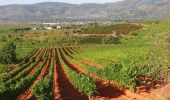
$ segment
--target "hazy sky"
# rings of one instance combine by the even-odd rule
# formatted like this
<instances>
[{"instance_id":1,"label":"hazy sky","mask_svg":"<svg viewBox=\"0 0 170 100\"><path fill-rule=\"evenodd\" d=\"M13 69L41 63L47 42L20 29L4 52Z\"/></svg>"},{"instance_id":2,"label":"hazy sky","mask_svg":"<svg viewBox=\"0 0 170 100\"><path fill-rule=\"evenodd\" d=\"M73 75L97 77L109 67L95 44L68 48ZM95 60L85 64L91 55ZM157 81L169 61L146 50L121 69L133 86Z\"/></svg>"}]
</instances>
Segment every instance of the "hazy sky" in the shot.
<instances>
[{"instance_id":1,"label":"hazy sky","mask_svg":"<svg viewBox=\"0 0 170 100\"><path fill-rule=\"evenodd\" d=\"M85 3L104 3L111 2L122 1L120 0L0 0L0 5L15 4L29 4L41 2L46 2L50 1L55 2L63 2L76 4Z\"/></svg>"}]
</instances>

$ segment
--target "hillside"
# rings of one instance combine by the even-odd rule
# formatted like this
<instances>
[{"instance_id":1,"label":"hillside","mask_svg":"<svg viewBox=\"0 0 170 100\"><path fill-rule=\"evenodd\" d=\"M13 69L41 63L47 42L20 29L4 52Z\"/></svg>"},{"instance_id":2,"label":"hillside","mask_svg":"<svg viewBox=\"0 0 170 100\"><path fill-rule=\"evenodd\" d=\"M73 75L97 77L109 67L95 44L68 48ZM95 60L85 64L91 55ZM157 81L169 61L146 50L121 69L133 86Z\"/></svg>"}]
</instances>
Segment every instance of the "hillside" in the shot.
<instances>
[{"instance_id":1,"label":"hillside","mask_svg":"<svg viewBox=\"0 0 170 100\"><path fill-rule=\"evenodd\" d=\"M54 2L47 2L39 3L35 4L11 5L0 6L0 20L20 20L33 19L31 20L44 19L71 19L84 19L88 20L92 19L101 20L109 20L126 19L130 19L137 20L135 19L156 18L165 18L170 17L170 11L168 10L170 5L170 0L125 0L120 2L112 3L98 4L94 3L78 4L73 4Z\"/></svg>"}]
</instances>

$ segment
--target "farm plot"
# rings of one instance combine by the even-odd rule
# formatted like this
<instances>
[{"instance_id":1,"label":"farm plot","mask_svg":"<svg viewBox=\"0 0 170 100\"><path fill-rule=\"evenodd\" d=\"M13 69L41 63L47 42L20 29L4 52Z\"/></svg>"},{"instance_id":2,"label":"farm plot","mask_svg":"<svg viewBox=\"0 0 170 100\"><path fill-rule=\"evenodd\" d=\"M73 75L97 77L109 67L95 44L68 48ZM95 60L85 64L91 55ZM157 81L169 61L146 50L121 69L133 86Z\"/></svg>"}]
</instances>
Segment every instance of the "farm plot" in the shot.
<instances>
[{"instance_id":1,"label":"farm plot","mask_svg":"<svg viewBox=\"0 0 170 100\"><path fill-rule=\"evenodd\" d=\"M23 66L19 67L14 70L7 76L1 79L0 90L0 100L10 100L15 98L15 100L83 100L114 99L118 99L131 100L134 96L138 99L145 99L147 96L139 96L138 94L132 93L129 95L125 94L127 93L121 85L121 81L120 81L108 76L110 75L114 76L116 74L110 74L112 73L121 74L119 69L120 65L114 65L118 68L117 70L113 69L109 70L105 65L105 67L92 61L78 58L77 59L78 55L82 55L82 49L75 47L63 47L59 48L42 48L34 51L30 56L26 57L29 60L24 60ZM138 78L144 81L147 77L147 79L150 77L141 76ZM125 78L132 80L132 77L128 77ZM128 82L125 86L125 87L129 87ZM155 79L151 77L150 80L155 80ZM164 85L167 84L163 80ZM131 81L132 84L135 81ZM108 71L108 74L105 72ZM159 80L156 81L160 82ZM122 77L116 77L121 78Z\"/></svg>"}]
</instances>

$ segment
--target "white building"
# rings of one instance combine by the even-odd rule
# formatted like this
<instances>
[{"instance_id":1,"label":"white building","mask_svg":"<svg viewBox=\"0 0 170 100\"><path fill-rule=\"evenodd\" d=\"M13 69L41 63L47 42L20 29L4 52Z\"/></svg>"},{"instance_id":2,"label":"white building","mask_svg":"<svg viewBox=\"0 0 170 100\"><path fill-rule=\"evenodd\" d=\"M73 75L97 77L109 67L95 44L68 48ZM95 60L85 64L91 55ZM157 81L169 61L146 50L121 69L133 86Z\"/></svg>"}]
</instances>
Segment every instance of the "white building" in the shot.
<instances>
[{"instance_id":1,"label":"white building","mask_svg":"<svg viewBox=\"0 0 170 100\"><path fill-rule=\"evenodd\" d=\"M61 29L61 26L57 26L56 29Z\"/></svg>"}]
</instances>

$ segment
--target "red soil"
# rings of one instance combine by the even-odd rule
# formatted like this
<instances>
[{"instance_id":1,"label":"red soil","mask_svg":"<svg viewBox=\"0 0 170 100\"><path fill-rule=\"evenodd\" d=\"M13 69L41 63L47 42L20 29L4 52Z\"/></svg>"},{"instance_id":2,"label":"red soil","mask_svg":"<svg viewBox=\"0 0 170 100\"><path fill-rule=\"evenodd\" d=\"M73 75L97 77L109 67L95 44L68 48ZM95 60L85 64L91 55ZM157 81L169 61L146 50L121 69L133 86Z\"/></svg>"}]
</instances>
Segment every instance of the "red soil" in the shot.
<instances>
[{"instance_id":1,"label":"red soil","mask_svg":"<svg viewBox=\"0 0 170 100\"><path fill-rule=\"evenodd\" d=\"M74 53L79 54L79 52L74 49L72 48L74 47L70 47L68 48L74 52Z\"/></svg>"},{"instance_id":2,"label":"red soil","mask_svg":"<svg viewBox=\"0 0 170 100\"><path fill-rule=\"evenodd\" d=\"M48 72L48 69L50 65L51 57L51 52L49 52L49 54L47 62L39 75L37 79L38 79L38 80L43 78Z\"/></svg>"},{"instance_id":3,"label":"red soil","mask_svg":"<svg viewBox=\"0 0 170 100\"><path fill-rule=\"evenodd\" d=\"M17 66L21 66L23 65L13 65L11 66L15 66L5 72L9 73L17 69L19 67ZM31 54L32 55L27 57L31 60L33 56L36 56L36 53L39 51L37 50Z\"/></svg>"},{"instance_id":4,"label":"red soil","mask_svg":"<svg viewBox=\"0 0 170 100\"><path fill-rule=\"evenodd\" d=\"M17 65L13 65L10 67L11 68L6 71L6 73L12 72L11 71L16 69L17 68L19 67L17 66L23 66L18 64ZM28 56L23 59L26 59L27 58L31 60L32 57L35 56L38 50L38 49L34 51L35 52L31 52L33 53Z\"/></svg>"},{"instance_id":5,"label":"red soil","mask_svg":"<svg viewBox=\"0 0 170 100\"><path fill-rule=\"evenodd\" d=\"M29 60L33 59L32 58L37 56L41 53L42 49L43 48L39 49L34 53L34 54L30 56Z\"/></svg>"},{"instance_id":6,"label":"red soil","mask_svg":"<svg viewBox=\"0 0 170 100\"><path fill-rule=\"evenodd\" d=\"M97 64L93 62L87 60L81 59L75 59L78 60L83 63L89 66L93 66L99 69L105 68L106 67L99 64Z\"/></svg>"},{"instance_id":7,"label":"red soil","mask_svg":"<svg viewBox=\"0 0 170 100\"><path fill-rule=\"evenodd\" d=\"M90 78L92 78L96 79L97 82L96 83L97 89L98 87L99 94L96 94L94 98L92 99L103 100L170 100L170 93L169 95L170 89L170 84L167 85L162 88L157 89L148 91L144 91L140 93L139 94L135 93L132 92L128 89L123 92L119 90L120 89L116 87L118 86L115 86L108 84L107 80L100 78L94 75L89 75ZM88 75L87 71L83 68L82 67L75 64L71 62L68 62L64 56L61 51L60 52L62 56L62 58L68 66L74 70L79 73L81 73L85 75Z\"/></svg>"},{"instance_id":8,"label":"red soil","mask_svg":"<svg viewBox=\"0 0 170 100\"><path fill-rule=\"evenodd\" d=\"M69 47L66 47L66 49L70 54L74 54L75 53L71 51Z\"/></svg>"},{"instance_id":9,"label":"red soil","mask_svg":"<svg viewBox=\"0 0 170 100\"><path fill-rule=\"evenodd\" d=\"M32 87L35 82L35 80L32 85L23 93L16 99L19 100L30 100L35 99L35 98L31 91ZM36 80L42 79L48 72L48 69L50 64L51 54L49 54L47 62L38 76Z\"/></svg>"},{"instance_id":10,"label":"red soil","mask_svg":"<svg viewBox=\"0 0 170 100\"><path fill-rule=\"evenodd\" d=\"M89 66L93 66L99 69L105 68L106 67L99 64L96 64L96 63L87 60L84 60L84 59L77 59L73 57L75 55L68 48L65 48L63 50L66 55L77 60ZM71 55L71 54L73 54ZM73 55L73 56L72 55Z\"/></svg>"},{"instance_id":11,"label":"red soil","mask_svg":"<svg viewBox=\"0 0 170 100\"><path fill-rule=\"evenodd\" d=\"M48 52L47 47L42 58L43 60L44 58L45 60L46 54L48 54Z\"/></svg>"},{"instance_id":12,"label":"red soil","mask_svg":"<svg viewBox=\"0 0 170 100\"><path fill-rule=\"evenodd\" d=\"M97 99L101 98L108 99L115 98L125 93L122 92L122 91L115 86L111 84L108 84L110 83L106 80L98 77L94 75L89 74L91 75L89 75L87 71L81 67L75 64L68 61L64 56L61 50L59 50L60 53L63 60L70 68L78 73L81 73L85 75L90 77L91 78L96 79L96 85L98 90L98 94L95 95L96 100Z\"/></svg>"},{"instance_id":13,"label":"red soil","mask_svg":"<svg viewBox=\"0 0 170 100\"><path fill-rule=\"evenodd\" d=\"M167 85L161 88L157 89L154 90L150 92L149 97L150 98L154 100L170 100L170 84L167 84Z\"/></svg>"},{"instance_id":14,"label":"red soil","mask_svg":"<svg viewBox=\"0 0 170 100\"><path fill-rule=\"evenodd\" d=\"M59 76L58 77L59 88L61 96L60 99L63 100L88 100L88 97L77 91L71 83L66 73L63 69L61 65L60 66L60 62L59 61L57 72ZM58 60L58 57L57 58Z\"/></svg>"},{"instance_id":15,"label":"red soil","mask_svg":"<svg viewBox=\"0 0 170 100\"><path fill-rule=\"evenodd\" d=\"M42 64L42 61L40 61L31 71L27 76L33 75L38 67ZM43 51L42 49L36 59L39 58ZM45 53L44 56L46 55Z\"/></svg>"},{"instance_id":16,"label":"red soil","mask_svg":"<svg viewBox=\"0 0 170 100\"><path fill-rule=\"evenodd\" d=\"M57 71L57 67L59 63L58 59L56 57L56 47L54 50L54 73L53 86L54 100L56 100L60 98L59 89L58 79L59 79Z\"/></svg>"},{"instance_id":17,"label":"red soil","mask_svg":"<svg viewBox=\"0 0 170 100\"><path fill-rule=\"evenodd\" d=\"M65 54L72 58L73 58L72 55L69 54L65 49L66 48L62 48L62 52L63 50Z\"/></svg>"}]
</instances>

